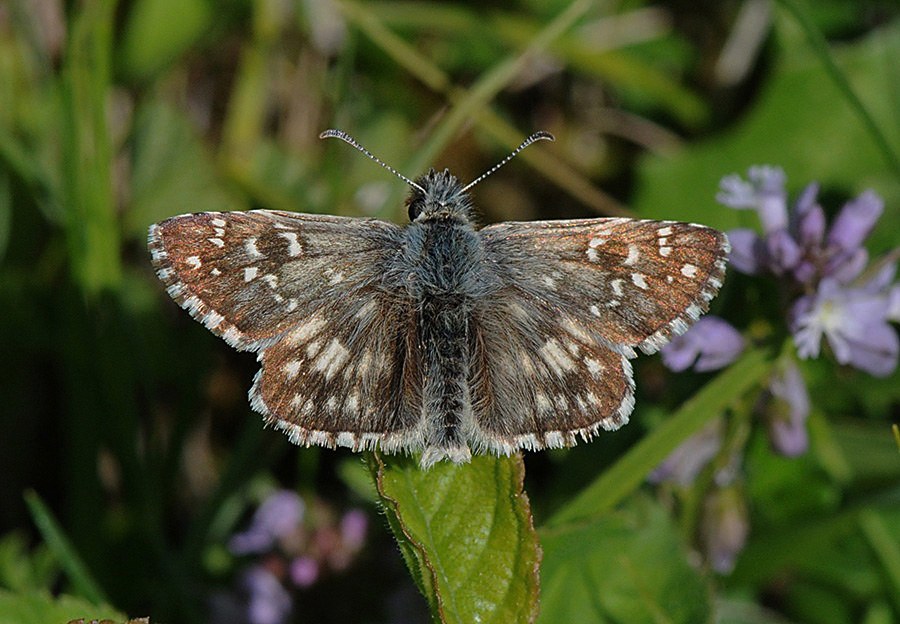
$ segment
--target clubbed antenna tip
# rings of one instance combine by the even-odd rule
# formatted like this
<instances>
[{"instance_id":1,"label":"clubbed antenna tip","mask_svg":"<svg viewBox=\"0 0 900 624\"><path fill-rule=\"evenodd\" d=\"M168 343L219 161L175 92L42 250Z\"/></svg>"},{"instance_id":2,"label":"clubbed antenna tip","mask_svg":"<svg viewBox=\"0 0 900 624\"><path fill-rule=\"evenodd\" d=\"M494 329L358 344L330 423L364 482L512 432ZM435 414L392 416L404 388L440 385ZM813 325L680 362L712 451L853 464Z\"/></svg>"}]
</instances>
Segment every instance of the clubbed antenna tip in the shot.
<instances>
[{"instance_id":1,"label":"clubbed antenna tip","mask_svg":"<svg viewBox=\"0 0 900 624\"><path fill-rule=\"evenodd\" d=\"M465 192L487 177L495 172L531 144L539 140L545 140L554 141L555 139L551 133L544 131L538 131L529 136L524 142L509 155L489 170L461 189Z\"/></svg>"},{"instance_id":2,"label":"clubbed antenna tip","mask_svg":"<svg viewBox=\"0 0 900 624\"><path fill-rule=\"evenodd\" d=\"M343 131L338 129L328 129L319 135L319 139L332 138L337 138L349 144L357 149L374 161L404 181L409 185L424 193L424 189L419 185L403 175L379 159L358 143L350 135Z\"/></svg>"}]
</instances>

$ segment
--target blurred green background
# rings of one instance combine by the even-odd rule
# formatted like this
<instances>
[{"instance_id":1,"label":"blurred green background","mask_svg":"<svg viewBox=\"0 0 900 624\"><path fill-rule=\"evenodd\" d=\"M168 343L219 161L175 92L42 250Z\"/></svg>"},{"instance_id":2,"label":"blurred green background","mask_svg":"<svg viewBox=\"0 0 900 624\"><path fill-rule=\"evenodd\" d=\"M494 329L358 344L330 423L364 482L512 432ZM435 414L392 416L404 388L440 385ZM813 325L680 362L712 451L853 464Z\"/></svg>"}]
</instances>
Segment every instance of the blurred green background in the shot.
<instances>
[{"instance_id":1,"label":"blurred green background","mask_svg":"<svg viewBox=\"0 0 900 624\"><path fill-rule=\"evenodd\" d=\"M754 164L781 165L793 192L818 179L831 209L868 187L884 197L887 209L869 243L874 255L900 245L900 5L892 0L594 1L403 2L307 0L82 0L4 0L0 5L0 472L0 608L23 609L13 596L28 596L48 609L42 589L116 607L97 611L174 623L209 621L212 596L230 591L243 562L224 546L273 487L288 487L337 510L361 506L371 517L368 541L356 564L294 595L294 622L422 622L428 617L374 502L365 468L352 452L294 448L250 410L246 397L256 366L255 357L234 352L173 304L152 272L145 240L150 223L185 212L261 208L405 220L405 185L341 142L317 139L324 128L339 127L411 178L431 167L449 167L462 181L476 178L537 129L551 131L557 142L534 145L473 191L482 222L617 215L697 221L722 229L754 223L714 202L719 179ZM797 461L774 457L756 437L748 445L751 537L733 575L703 575L718 622L900 622L900 456L888 428L900 405L899 376L879 380L816 361L807 371L815 405L812 451ZM708 379L695 374L671 375L653 357L638 361L638 404L630 426L570 451L526 455L526 486L538 524L593 479ZM715 305L718 313L752 332L770 313L751 279L732 275ZM672 512L657 517L675 527L684 553L697 541L691 523ZM647 486L634 495L668 511L667 495Z\"/></svg>"}]
</instances>

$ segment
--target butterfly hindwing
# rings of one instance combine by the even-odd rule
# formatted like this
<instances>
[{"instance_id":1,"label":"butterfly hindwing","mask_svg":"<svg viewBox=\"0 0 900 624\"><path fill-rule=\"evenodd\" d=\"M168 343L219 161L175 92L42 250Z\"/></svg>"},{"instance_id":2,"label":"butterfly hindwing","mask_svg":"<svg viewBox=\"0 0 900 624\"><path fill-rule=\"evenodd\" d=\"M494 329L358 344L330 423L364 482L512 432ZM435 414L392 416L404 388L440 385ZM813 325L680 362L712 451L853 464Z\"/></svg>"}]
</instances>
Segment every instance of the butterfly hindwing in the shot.
<instances>
[{"instance_id":1,"label":"butterfly hindwing","mask_svg":"<svg viewBox=\"0 0 900 624\"><path fill-rule=\"evenodd\" d=\"M475 447L484 446L495 452L507 454L519 448L533 450L573 445L578 437L587 440L600 429L613 430L626 423L633 407L634 386L630 362L625 355L610 348L596 329L584 326L564 311L553 308L545 302L523 299L513 289L497 294L489 306L483 306L476 315L476 336L472 349L470 380L473 395L479 398L472 404L476 430L469 438Z\"/></svg>"},{"instance_id":2,"label":"butterfly hindwing","mask_svg":"<svg viewBox=\"0 0 900 624\"><path fill-rule=\"evenodd\" d=\"M413 306L401 299L368 293L326 304L284 335L280 341L262 351L258 358L262 365L250 394L253 407L266 416L268 421L286 432L294 443L303 445L346 446L356 450L378 446L386 451L422 448L421 408L422 376Z\"/></svg>"}]
</instances>

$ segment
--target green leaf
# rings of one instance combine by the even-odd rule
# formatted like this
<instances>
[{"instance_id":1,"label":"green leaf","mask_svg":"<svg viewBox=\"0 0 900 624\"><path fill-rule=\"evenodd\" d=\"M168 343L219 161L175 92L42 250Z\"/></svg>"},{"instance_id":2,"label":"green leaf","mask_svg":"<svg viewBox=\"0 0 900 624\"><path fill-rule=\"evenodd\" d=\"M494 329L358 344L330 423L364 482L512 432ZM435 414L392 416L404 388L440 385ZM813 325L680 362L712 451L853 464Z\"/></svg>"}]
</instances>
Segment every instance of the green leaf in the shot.
<instances>
[{"instance_id":1,"label":"green leaf","mask_svg":"<svg viewBox=\"0 0 900 624\"><path fill-rule=\"evenodd\" d=\"M128 618L111 607L105 605L99 606L79 598L68 596L53 597L47 592L33 592L17 594L0 589L0 612L3 624L35 624L62 623L82 618L86 621L97 620L111 620L122 623Z\"/></svg>"},{"instance_id":2,"label":"green leaf","mask_svg":"<svg viewBox=\"0 0 900 624\"><path fill-rule=\"evenodd\" d=\"M51 588L58 574L59 566L50 550L43 543L39 544L32 550L28 550L28 539L22 531L16 530L0 537L0 586L19 592L30 590L47 589Z\"/></svg>"},{"instance_id":3,"label":"green leaf","mask_svg":"<svg viewBox=\"0 0 900 624\"><path fill-rule=\"evenodd\" d=\"M116 2L111 0L79 4L73 10L75 14L69 26L68 44L63 64L59 118L61 125L64 199L69 256L76 280L87 295L95 295L106 289L115 289L119 284L122 273L117 215L113 191L113 150L110 136L108 110L110 94L110 62Z\"/></svg>"},{"instance_id":4,"label":"green leaf","mask_svg":"<svg viewBox=\"0 0 900 624\"><path fill-rule=\"evenodd\" d=\"M444 462L426 471L419 468L415 460L407 457L373 455L369 463L392 530L416 582L428 600L436 621L463 624L474 622L504 624L535 621L538 608L540 548L534 528L528 500L523 491L524 465L521 456L503 458L476 456L470 464L459 466Z\"/></svg>"},{"instance_id":5,"label":"green leaf","mask_svg":"<svg viewBox=\"0 0 900 624\"><path fill-rule=\"evenodd\" d=\"M122 71L129 77L135 79L145 79L161 71L186 50L196 43L211 24L214 13L208 0L140 0L131 4L120 47L118 62Z\"/></svg>"},{"instance_id":6,"label":"green leaf","mask_svg":"<svg viewBox=\"0 0 900 624\"><path fill-rule=\"evenodd\" d=\"M680 544L677 531L664 510L647 497L638 497L622 508L586 522L541 531L544 559L542 568L543 590L539 623L596 624L610 623L695 624L710 621L712 609L709 590L700 574L690 566Z\"/></svg>"},{"instance_id":7,"label":"green leaf","mask_svg":"<svg viewBox=\"0 0 900 624\"><path fill-rule=\"evenodd\" d=\"M33 519L47 545L54 554L65 571L74 588L78 590L79 594L96 604L107 602L102 590L90 574L83 560L74 548L58 522L36 492L28 490L25 494L25 499Z\"/></svg>"},{"instance_id":8,"label":"green leaf","mask_svg":"<svg viewBox=\"0 0 900 624\"><path fill-rule=\"evenodd\" d=\"M637 191L632 204L640 216L704 222L722 229L750 225L754 221L743 221L741 212L725 208L714 203L720 178L731 173L745 175L749 166L759 164L779 165L786 170L790 190L800 189L813 180L820 180L829 187L855 194L870 186L885 198L887 209L872 237L873 249L885 249L894 246L900 186L870 131L844 97L818 59L803 49L781 49L781 62L773 68L773 74L737 126L710 139L696 142L673 158L651 155L643 160L638 171ZM900 128L896 121L896 76L892 75L893 64L885 62L888 49L896 48L900 31L897 25L877 31L856 43L835 50L834 57L838 67L850 80L855 93L894 146L900 144ZM852 157L848 157L847 146L853 146Z\"/></svg>"}]
</instances>

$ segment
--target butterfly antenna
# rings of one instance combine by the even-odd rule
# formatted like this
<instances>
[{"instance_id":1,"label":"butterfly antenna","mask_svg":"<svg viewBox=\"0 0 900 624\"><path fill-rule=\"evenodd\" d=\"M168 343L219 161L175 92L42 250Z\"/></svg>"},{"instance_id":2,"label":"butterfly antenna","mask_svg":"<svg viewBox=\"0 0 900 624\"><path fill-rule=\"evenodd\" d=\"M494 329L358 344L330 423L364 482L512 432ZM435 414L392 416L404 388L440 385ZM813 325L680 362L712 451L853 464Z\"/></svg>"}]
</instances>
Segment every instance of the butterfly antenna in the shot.
<instances>
[{"instance_id":1,"label":"butterfly antenna","mask_svg":"<svg viewBox=\"0 0 900 624\"><path fill-rule=\"evenodd\" d=\"M394 169L372 154L349 135L342 130L334 129L328 129L320 134L319 139L332 138L337 138L349 144L357 149L374 161L404 181L409 185L425 193L425 190L419 185Z\"/></svg>"},{"instance_id":2,"label":"butterfly antenna","mask_svg":"<svg viewBox=\"0 0 900 624\"><path fill-rule=\"evenodd\" d=\"M487 177L495 172L531 144L539 140L545 140L554 141L555 139L551 133L544 131L538 131L530 136L517 148L509 155L489 170L467 185L461 190L465 192Z\"/></svg>"}]
</instances>

